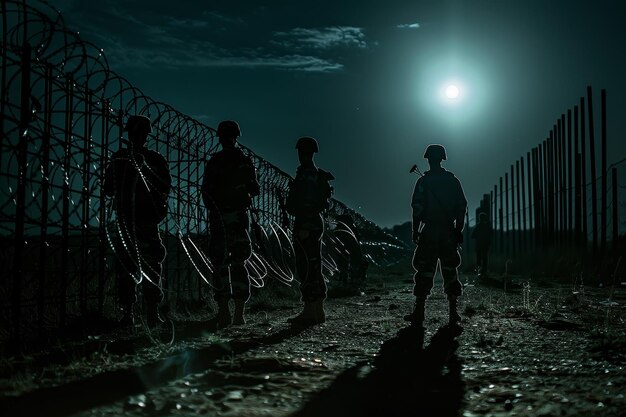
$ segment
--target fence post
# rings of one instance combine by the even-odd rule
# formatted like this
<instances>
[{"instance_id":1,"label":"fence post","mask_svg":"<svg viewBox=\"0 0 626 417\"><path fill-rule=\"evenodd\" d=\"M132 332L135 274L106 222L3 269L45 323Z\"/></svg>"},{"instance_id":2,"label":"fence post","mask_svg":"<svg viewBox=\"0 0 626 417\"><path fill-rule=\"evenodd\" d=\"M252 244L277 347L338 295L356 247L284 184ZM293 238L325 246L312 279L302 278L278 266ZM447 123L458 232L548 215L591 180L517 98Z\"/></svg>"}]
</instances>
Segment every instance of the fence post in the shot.
<instances>
[{"instance_id":1,"label":"fence post","mask_svg":"<svg viewBox=\"0 0 626 417\"><path fill-rule=\"evenodd\" d=\"M500 247L499 242L495 234L498 230L498 207L499 209L498 202L498 186L499 185L495 184L493 194L493 219L492 217L494 237L493 237L495 252L498 253L500 252Z\"/></svg>"},{"instance_id":2,"label":"fence post","mask_svg":"<svg viewBox=\"0 0 626 417\"><path fill-rule=\"evenodd\" d=\"M18 133L17 162L16 208L13 271L12 303L13 335L17 341L20 337L21 303L24 261L25 233L25 210L27 163L27 157L29 133L28 128L31 120L30 105L31 48L26 42L22 49L20 95L20 117ZM28 39L24 36L24 42Z\"/></svg>"},{"instance_id":3,"label":"fence post","mask_svg":"<svg viewBox=\"0 0 626 417\"><path fill-rule=\"evenodd\" d=\"M503 182L503 178L501 175L499 179L500 189L499 222L500 229L499 233L500 237L500 253L503 254L506 252L504 241L504 234L503 211L504 206L503 203L504 193Z\"/></svg>"},{"instance_id":4,"label":"fence post","mask_svg":"<svg viewBox=\"0 0 626 417\"><path fill-rule=\"evenodd\" d=\"M601 232L600 243L602 256L604 256L606 248L607 240L607 178L608 174L607 167L607 148L606 103L606 90L602 88L601 93L601 173L602 177L601 186Z\"/></svg>"},{"instance_id":5,"label":"fence post","mask_svg":"<svg viewBox=\"0 0 626 417\"><path fill-rule=\"evenodd\" d=\"M509 174L505 172L505 189L504 187L505 195L505 211L506 233L506 256L508 257L510 256L511 246L510 242L511 240L510 235L511 237L511 231L509 225L509 180L508 182Z\"/></svg>"},{"instance_id":6,"label":"fence post","mask_svg":"<svg viewBox=\"0 0 626 417\"><path fill-rule=\"evenodd\" d=\"M568 206L567 219L567 239L571 244L572 240L573 213L573 180L572 175L573 171L572 162L572 113L571 109L568 109L567 116L567 197L568 201L567 208Z\"/></svg>"},{"instance_id":7,"label":"fence post","mask_svg":"<svg viewBox=\"0 0 626 417\"><path fill-rule=\"evenodd\" d=\"M45 68L44 103L44 129L42 137L41 156L42 154L41 173L42 178L41 185L41 218L40 241L39 266L38 311L38 333L41 338L44 330L45 292L47 274L48 222L49 176L50 154L50 147L52 116L52 68L48 64Z\"/></svg>"},{"instance_id":8,"label":"fence post","mask_svg":"<svg viewBox=\"0 0 626 417\"><path fill-rule=\"evenodd\" d=\"M617 247L619 237L619 228L618 205L619 205L618 194L617 167L613 167L611 171L612 175L612 229L613 247L614 251Z\"/></svg>"},{"instance_id":9,"label":"fence post","mask_svg":"<svg viewBox=\"0 0 626 417\"><path fill-rule=\"evenodd\" d=\"M534 234L535 248L541 247L541 243L542 235L541 231L543 226L542 221L542 214L541 216L543 202L541 195L540 183L539 168L540 155L541 146L533 149L532 154L532 170L533 172L532 177L533 191L534 213Z\"/></svg>"},{"instance_id":10,"label":"fence post","mask_svg":"<svg viewBox=\"0 0 626 417\"><path fill-rule=\"evenodd\" d=\"M566 138L565 117L562 113L560 123L560 130L559 143L560 141L559 150L559 165L560 169L559 178L559 183L560 215L560 238L561 246L565 246L567 234L567 217L566 180Z\"/></svg>"},{"instance_id":11,"label":"fence post","mask_svg":"<svg viewBox=\"0 0 626 417\"><path fill-rule=\"evenodd\" d=\"M557 244L560 248L562 241L561 237L562 229L562 222L563 218L562 213L562 206L561 171L562 160L561 155L561 146L562 126L561 119L557 119L557 125L554 140L554 157L555 169L554 167L555 174L554 178L555 190L555 209L556 207L555 216L555 236Z\"/></svg>"},{"instance_id":12,"label":"fence post","mask_svg":"<svg viewBox=\"0 0 626 417\"><path fill-rule=\"evenodd\" d=\"M520 253L522 252L522 244L521 246L522 239L522 235L523 231L521 225L521 201L520 178L520 162L518 159L515 164L516 168L516 177L515 186L516 190L517 222L517 248Z\"/></svg>"},{"instance_id":13,"label":"fence post","mask_svg":"<svg viewBox=\"0 0 626 417\"><path fill-rule=\"evenodd\" d=\"M597 186L596 181L597 179L596 172L595 144L594 135L593 107L592 100L592 89L589 85L587 88L588 114L589 120L589 136L591 177L592 197L592 213L593 249L593 254L594 262L597 262L598 248L598 235L597 212Z\"/></svg>"},{"instance_id":14,"label":"fence post","mask_svg":"<svg viewBox=\"0 0 626 417\"><path fill-rule=\"evenodd\" d=\"M64 178L62 189L62 228L61 257L60 298L60 326L62 327L66 324L67 308L67 298L69 266L69 214L70 196L71 142L73 138L73 119L74 115L73 108L73 92L74 82L72 76L68 75L66 81L66 87L64 139L63 145L64 153L62 165L62 170Z\"/></svg>"},{"instance_id":15,"label":"fence post","mask_svg":"<svg viewBox=\"0 0 626 417\"><path fill-rule=\"evenodd\" d=\"M525 175L524 158L522 155L520 164L521 168L521 191L522 221L523 221L521 229L522 231L522 247L525 252L527 249L527 231L526 208L526 186Z\"/></svg>"},{"instance_id":16,"label":"fence post","mask_svg":"<svg viewBox=\"0 0 626 417\"><path fill-rule=\"evenodd\" d=\"M587 186L586 145L586 129L585 102L584 97L580 97L580 126L581 142L580 146L581 152L581 175L582 197L581 201L582 207L582 243L586 254L588 243L588 221L587 198Z\"/></svg>"}]
</instances>

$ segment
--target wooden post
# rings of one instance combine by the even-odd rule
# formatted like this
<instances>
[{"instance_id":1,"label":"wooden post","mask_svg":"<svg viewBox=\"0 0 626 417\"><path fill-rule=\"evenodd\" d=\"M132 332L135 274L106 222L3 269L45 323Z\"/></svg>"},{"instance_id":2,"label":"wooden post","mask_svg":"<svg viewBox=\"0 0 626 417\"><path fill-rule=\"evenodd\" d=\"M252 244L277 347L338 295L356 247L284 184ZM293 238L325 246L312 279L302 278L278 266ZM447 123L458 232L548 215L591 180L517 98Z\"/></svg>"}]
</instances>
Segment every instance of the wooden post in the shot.
<instances>
[{"instance_id":1,"label":"wooden post","mask_svg":"<svg viewBox=\"0 0 626 417\"><path fill-rule=\"evenodd\" d=\"M548 212L546 206L548 201L546 192L547 188L545 164L547 147L546 146L547 140L544 140L542 144L540 144L539 149L539 181L541 196L541 243L543 246L546 242L546 235L548 219Z\"/></svg>"},{"instance_id":2,"label":"wooden post","mask_svg":"<svg viewBox=\"0 0 626 417\"><path fill-rule=\"evenodd\" d=\"M554 194L554 131L552 131L548 140L548 212L548 241L550 245L554 245L554 229L555 231L554 210L555 201Z\"/></svg>"},{"instance_id":3,"label":"wooden post","mask_svg":"<svg viewBox=\"0 0 626 417\"><path fill-rule=\"evenodd\" d=\"M500 195L499 214L499 230L500 252L501 254L505 253L504 237L503 216L503 206L504 208L503 201L504 191L503 184L503 180L502 175L499 180L500 192L499 197Z\"/></svg>"},{"instance_id":4,"label":"wooden post","mask_svg":"<svg viewBox=\"0 0 626 417\"><path fill-rule=\"evenodd\" d=\"M554 141L554 171L555 199L555 228L556 232L555 237L558 247L561 243L562 220L561 187L561 145L562 127L561 120L557 118L557 123Z\"/></svg>"},{"instance_id":5,"label":"wooden post","mask_svg":"<svg viewBox=\"0 0 626 417\"><path fill-rule=\"evenodd\" d=\"M579 113L578 104L574 108L574 154L576 167L575 170L575 205L574 240L577 246L580 246L581 234L582 215L581 211L582 205L581 199L582 197L581 180L581 163L579 153Z\"/></svg>"},{"instance_id":6,"label":"wooden post","mask_svg":"<svg viewBox=\"0 0 626 417\"><path fill-rule=\"evenodd\" d=\"M572 232L573 220L573 180L572 175L573 171L572 160L572 113L571 109L568 109L567 116L567 198L568 202L567 207L568 207L567 216L567 239L570 245L574 241Z\"/></svg>"},{"instance_id":7,"label":"wooden post","mask_svg":"<svg viewBox=\"0 0 626 417\"><path fill-rule=\"evenodd\" d=\"M591 86L587 86L587 94L589 125L589 141L590 153L589 157L590 159L592 204L592 212L593 252L594 262L597 262L598 248L598 237L597 200L596 167L595 146L593 113L592 94L592 90Z\"/></svg>"},{"instance_id":8,"label":"wooden post","mask_svg":"<svg viewBox=\"0 0 626 417\"><path fill-rule=\"evenodd\" d=\"M561 114L561 121L560 144L559 166L560 166L559 180L560 198L560 229L561 227L560 239L562 246L565 246L567 233L567 217L566 180L566 127L565 114Z\"/></svg>"},{"instance_id":9,"label":"wooden post","mask_svg":"<svg viewBox=\"0 0 626 417\"><path fill-rule=\"evenodd\" d=\"M511 232L510 234L509 219L509 194L508 177L508 173L505 173L505 186L504 190L505 196L505 214L506 232L506 236L505 253L507 257L510 255L510 238Z\"/></svg>"},{"instance_id":10,"label":"wooden post","mask_svg":"<svg viewBox=\"0 0 626 417\"><path fill-rule=\"evenodd\" d=\"M581 207L582 229L582 242L584 250L586 251L588 246L588 221L587 198L587 182L586 151L586 131L585 102L584 97L580 97L580 126L581 142L580 146L581 152L581 183L582 191L581 201L582 209Z\"/></svg>"},{"instance_id":11,"label":"wooden post","mask_svg":"<svg viewBox=\"0 0 626 417\"><path fill-rule=\"evenodd\" d=\"M533 149L532 169L533 171L532 177L533 181L533 191L534 213L534 234L535 248L540 247L541 243L542 235L541 231L543 226L542 223L542 214L541 216L543 202L541 192L539 169L540 155L541 146Z\"/></svg>"},{"instance_id":12,"label":"wooden post","mask_svg":"<svg viewBox=\"0 0 626 417\"><path fill-rule=\"evenodd\" d=\"M606 112L606 90L602 88L601 93L601 179L601 225L600 229L601 233L600 242L602 256L604 256L606 248L607 240L607 178L608 174L607 167L607 158L606 149L607 145ZM613 204L617 204L616 200Z\"/></svg>"},{"instance_id":13,"label":"wooden post","mask_svg":"<svg viewBox=\"0 0 626 417\"><path fill-rule=\"evenodd\" d=\"M510 238L512 245L512 256L517 256L517 239L516 216L515 182L514 169L513 163L510 167L510 184L511 208L510 213L511 217L511 221Z\"/></svg>"},{"instance_id":14,"label":"wooden post","mask_svg":"<svg viewBox=\"0 0 626 417\"><path fill-rule=\"evenodd\" d=\"M618 191L617 168L613 167L611 171L612 175L612 229L613 249L616 250L619 238L619 228L618 205L619 207Z\"/></svg>"},{"instance_id":15,"label":"wooden post","mask_svg":"<svg viewBox=\"0 0 626 417\"><path fill-rule=\"evenodd\" d=\"M521 246L526 252L527 248L527 231L526 208L526 187L524 163L524 158L522 155L520 164L521 166L521 196L522 218L523 222L521 228L522 234L521 236L522 240L522 244Z\"/></svg>"},{"instance_id":16,"label":"wooden post","mask_svg":"<svg viewBox=\"0 0 626 417\"><path fill-rule=\"evenodd\" d=\"M517 247L519 252L522 253L522 235L523 231L521 225L521 204L520 169L520 162L518 159L516 162L516 180L515 185L516 191L517 213Z\"/></svg>"},{"instance_id":17,"label":"wooden post","mask_svg":"<svg viewBox=\"0 0 626 417\"><path fill-rule=\"evenodd\" d=\"M493 237L493 242L494 252L499 251L498 239L496 233L498 229L497 217L498 213L498 206L497 202L498 198L498 184L494 185L493 197L492 202L493 200L493 213L492 222L493 222L492 226L494 234Z\"/></svg>"},{"instance_id":18,"label":"wooden post","mask_svg":"<svg viewBox=\"0 0 626 417\"><path fill-rule=\"evenodd\" d=\"M581 196L582 160L580 153L576 153L575 158L575 164L576 162L575 170L576 192L576 211L577 215L575 220L575 242L577 247L580 247L582 243L581 220L582 215L581 214L582 200Z\"/></svg>"}]
</instances>

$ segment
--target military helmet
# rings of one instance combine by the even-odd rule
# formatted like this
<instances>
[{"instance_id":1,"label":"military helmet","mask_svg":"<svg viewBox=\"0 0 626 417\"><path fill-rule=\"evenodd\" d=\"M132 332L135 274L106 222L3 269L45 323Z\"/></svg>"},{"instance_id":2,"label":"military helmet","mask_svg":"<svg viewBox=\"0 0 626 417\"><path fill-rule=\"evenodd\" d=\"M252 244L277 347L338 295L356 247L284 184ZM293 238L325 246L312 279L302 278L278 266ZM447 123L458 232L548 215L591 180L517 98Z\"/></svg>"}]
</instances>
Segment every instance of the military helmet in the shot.
<instances>
[{"instance_id":1,"label":"military helmet","mask_svg":"<svg viewBox=\"0 0 626 417\"><path fill-rule=\"evenodd\" d=\"M131 115L128 119L126 124L123 130L134 133L152 133L151 121L148 117L141 115Z\"/></svg>"},{"instance_id":2,"label":"military helmet","mask_svg":"<svg viewBox=\"0 0 626 417\"><path fill-rule=\"evenodd\" d=\"M239 126L236 121L229 120L225 120L220 122L217 129L217 137L237 137L241 136L241 131Z\"/></svg>"},{"instance_id":3,"label":"military helmet","mask_svg":"<svg viewBox=\"0 0 626 417\"><path fill-rule=\"evenodd\" d=\"M317 153L319 150L317 141L314 138L310 137L302 137L297 141L296 145L296 149L305 151L309 151L315 153Z\"/></svg>"},{"instance_id":4,"label":"military helmet","mask_svg":"<svg viewBox=\"0 0 626 417\"><path fill-rule=\"evenodd\" d=\"M426 149L424 156L425 159L431 159L446 160L447 158L446 151L444 147L442 145L438 144L430 144Z\"/></svg>"}]
</instances>

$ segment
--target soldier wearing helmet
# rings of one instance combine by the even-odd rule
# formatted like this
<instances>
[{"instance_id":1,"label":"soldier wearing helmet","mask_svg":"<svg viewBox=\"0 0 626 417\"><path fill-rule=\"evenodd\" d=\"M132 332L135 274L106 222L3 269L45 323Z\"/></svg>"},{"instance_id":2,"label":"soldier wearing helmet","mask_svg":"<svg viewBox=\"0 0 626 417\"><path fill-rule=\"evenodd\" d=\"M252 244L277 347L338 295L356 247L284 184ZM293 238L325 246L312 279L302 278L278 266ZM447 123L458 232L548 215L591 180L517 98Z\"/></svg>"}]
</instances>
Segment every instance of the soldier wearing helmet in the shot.
<instances>
[{"instance_id":1,"label":"soldier wearing helmet","mask_svg":"<svg viewBox=\"0 0 626 417\"><path fill-rule=\"evenodd\" d=\"M297 169L295 179L291 182L285 206L288 213L294 217L293 235L296 258L296 270L299 281L303 304L303 310L296 316L290 319L291 323L297 325L308 325L322 323L326 320L323 304L326 297L327 290L322 271L321 241L324 230L324 223L321 213L329 208L332 188L328 182L335 178L330 173L318 168L313 161L313 155L319 151L317 141L312 137L301 137L296 144L300 165Z\"/></svg>"},{"instance_id":2,"label":"soldier wearing helmet","mask_svg":"<svg viewBox=\"0 0 626 417\"><path fill-rule=\"evenodd\" d=\"M442 275L444 280L444 291L449 302L449 322L455 325L460 319L457 310L457 299L462 293L462 285L458 278L457 269L461 262L458 246L462 241L462 233L467 206L467 202L460 181L450 172L441 167L441 161L448 159L443 145L433 144L427 147L424 156L428 161L430 169L417 180L412 198L413 220L413 240L417 245L413 259L415 307L413 313L404 317L408 321L421 325L424 319L425 302L431 291L438 262L440 262Z\"/></svg>"},{"instance_id":3,"label":"soldier wearing helmet","mask_svg":"<svg viewBox=\"0 0 626 417\"><path fill-rule=\"evenodd\" d=\"M219 309L213 323L218 329L233 324L245 324L244 310L246 301L250 298L250 287L248 274L245 264L252 252L249 230L249 221L248 212L252 203L252 198L260 194L260 188L252 160L236 144L241 133L238 122L227 120L219 123L217 133L222 150L212 155L206 164L201 192L204 202L209 211L210 240L209 249L209 257L215 269L214 276L214 297ZM234 312L232 319L229 305L230 298L234 300Z\"/></svg>"},{"instance_id":4,"label":"soldier wearing helmet","mask_svg":"<svg viewBox=\"0 0 626 417\"><path fill-rule=\"evenodd\" d=\"M137 284L142 283L141 287L147 310L147 324L151 327L159 323L158 306L163 299L162 284L162 265L166 252L160 238L158 225L167 216L167 201L171 186L171 179L167 163L162 155L145 147L148 136L152 131L150 118L139 115L134 115L129 117L124 129L128 135L128 147L114 153L106 169L102 187L105 195L114 198L113 208L116 212L117 223L112 238L116 259L119 299L123 314L122 325L133 325L133 315L132 308L136 301Z\"/></svg>"}]
</instances>

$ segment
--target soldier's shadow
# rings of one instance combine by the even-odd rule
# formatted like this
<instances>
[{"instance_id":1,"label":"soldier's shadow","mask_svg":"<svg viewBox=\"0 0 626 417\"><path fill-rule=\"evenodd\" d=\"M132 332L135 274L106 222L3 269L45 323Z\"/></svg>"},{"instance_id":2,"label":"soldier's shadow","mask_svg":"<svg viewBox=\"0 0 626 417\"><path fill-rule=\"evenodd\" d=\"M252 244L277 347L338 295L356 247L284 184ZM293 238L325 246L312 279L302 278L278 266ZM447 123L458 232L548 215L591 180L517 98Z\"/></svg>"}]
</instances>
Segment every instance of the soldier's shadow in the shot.
<instances>
[{"instance_id":1,"label":"soldier's shadow","mask_svg":"<svg viewBox=\"0 0 626 417\"><path fill-rule=\"evenodd\" d=\"M424 330L415 326L402 329L395 338L391 339L383 344L380 354L372 364L360 364L342 373L329 388L321 392L293 416L297 417L314 416L452 416L459 415L464 395L464 385L461 379L461 362L455 353L459 343L454 338L460 334L460 328L442 326L435 334L427 347L423 348Z\"/></svg>"}]
</instances>

